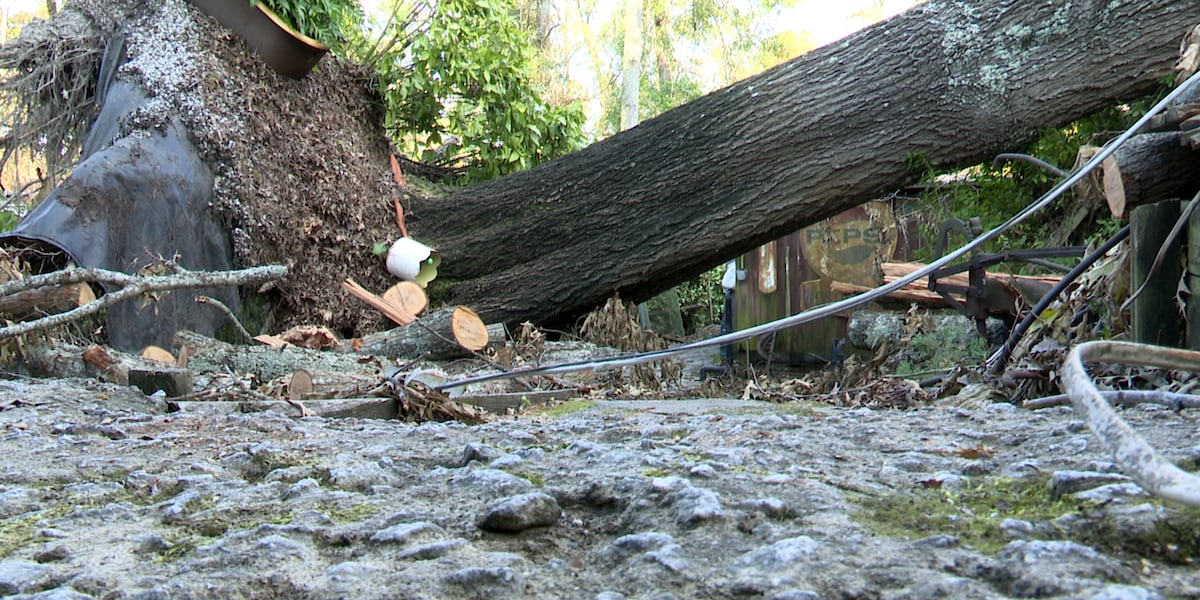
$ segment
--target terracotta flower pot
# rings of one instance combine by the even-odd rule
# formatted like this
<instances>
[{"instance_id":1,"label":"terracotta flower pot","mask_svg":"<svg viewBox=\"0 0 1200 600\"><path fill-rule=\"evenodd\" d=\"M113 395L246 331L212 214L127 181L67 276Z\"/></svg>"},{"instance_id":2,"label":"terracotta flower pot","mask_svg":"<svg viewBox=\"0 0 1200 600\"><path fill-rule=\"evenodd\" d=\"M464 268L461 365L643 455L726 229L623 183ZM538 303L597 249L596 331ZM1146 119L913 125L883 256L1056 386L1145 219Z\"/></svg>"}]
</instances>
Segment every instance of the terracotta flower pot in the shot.
<instances>
[{"instance_id":1,"label":"terracotta flower pot","mask_svg":"<svg viewBox=\"0 0 1200 600\"><path fill-rule=\"evenodd\" d=\"M247 0L189 0L193 5L242 37L262 59L279 73L290 78L300 79L310 72L329 49L326 45L296 31L281 21L277 15L261 4L253 5Z\"/></svg>"}]
</instances>

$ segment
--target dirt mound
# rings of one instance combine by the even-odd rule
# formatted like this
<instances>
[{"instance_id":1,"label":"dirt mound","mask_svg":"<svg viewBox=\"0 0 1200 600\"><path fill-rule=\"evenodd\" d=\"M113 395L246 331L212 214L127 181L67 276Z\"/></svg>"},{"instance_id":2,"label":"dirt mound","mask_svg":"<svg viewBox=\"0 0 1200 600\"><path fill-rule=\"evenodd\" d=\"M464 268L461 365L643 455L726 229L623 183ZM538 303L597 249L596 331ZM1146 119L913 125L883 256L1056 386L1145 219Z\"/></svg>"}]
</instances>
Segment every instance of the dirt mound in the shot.
<instances>
[{"instance_id":1,"label":"dirt mound","mask_svg":"<svg viewBox=\"0 0 1200 600\"><path fill-rule=\"evenodd\" d=\"M277 263L288 266L291 274L268 291L271 311L263 317L267 329L276 330L300 323L319 323L348 336L386 327L383 318L350 299L340 288L341 281L351 276L370 289L381 290L394 283L371 248L377 243L390 243L398 234L393 218L392 200L404 193L391 180L387 141L382 129L383 107L366 69L327 55L309 77L298 81L279 76L261 61L240 38L182 0L150 0L124 3L110 0L84 0L69 6L54 19L65 21L69 11L83 12L104 35L125 36L127 58L116 78L141 84L155 99L126 122L122 134L151 133L174 116L183 120L194 142L216 177L213 208L228 230L238 267Z\"/></svg>"}]
</instances>

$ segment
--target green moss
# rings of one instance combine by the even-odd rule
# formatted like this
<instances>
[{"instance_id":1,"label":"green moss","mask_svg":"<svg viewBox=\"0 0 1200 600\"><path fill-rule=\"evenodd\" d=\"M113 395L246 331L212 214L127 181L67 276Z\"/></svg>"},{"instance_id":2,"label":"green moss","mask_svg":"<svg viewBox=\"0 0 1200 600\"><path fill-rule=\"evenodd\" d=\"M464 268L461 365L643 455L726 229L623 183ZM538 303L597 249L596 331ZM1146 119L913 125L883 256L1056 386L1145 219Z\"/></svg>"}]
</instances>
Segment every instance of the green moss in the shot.
<instances>
[{"instance_id":1,"label":"green moss","mask_svg":"<svg viewBox=\"0 0 1200 600\"><path fill-rule=\"evenodd\" d=\"M878 534L915 539L942 534L954 535L964 543L986 552L995 552L1011 540L1000 530L1000 523L1009 518L1035 522L1052 520L1080 509L1079 502L1069 497L1053 500L1049 495L1044 476L1020 479L997 478L951 490L932 487L906 493L866 498L860 501L861 510L857 511L856 518Z\"/></svg>"},{"instance_id":2,"label":"green moss","mask_svg":"<svg viewBox=\"0 0 1200 600\"><path fill-rule=\"evenodd\" d=\"M595 405L596 401L580 398L563 401L540 409L531 409L530 412L550 417L560 417L587 409Z\"/></svg>"},{"instance_id":3,"label":"green moss","mask_svg":"<svg viewBox=\"0 0 1200 600\"><path fill-rule=\"evenodd\" d=\"M1101 515L1080 533L1083 542L1108 552L1181 565L1194 565L1200 558L1200 508L1182 506L1159 499L1149 501L1165 509L1161 517L1155 520L1152 527L1147 530L1124 523L1122 518Z\"/></svg>"},{"instance_id":4,"label":"green moss","mask_svg":"<svg viewBox=\"0 0 1200 600\"><path fill-rule=\"evenodd\" d=\"M0 559L6 558L11 555L14 551L32 544L38 537L39 528L36 524L44 518L41 511L33 512L0 521Z\"/></svg>"},{"instance_id":5,"label":"green moss","mask_svg":"<svg viewBox=\"0 0 1200 600\"><path fill-rule=\"evenodd\" d=\"M172 545L158 554L158 560L162 562L172 562L189 555L201 544L202 540L206 540L210 541L215 538L204 538L197 536L185 536L178 539L167 541Z\"/></svg>"},{"instance_id":6,"label":"green moss","mask_svg":"<svg viewBox=\"0 0 1200 600\"><path fill-rule=\"evenodd\" d=\"M379 507L367 504L349 504L344 506L335 504L324 504L316 506L316 509L324 513L336 522L343 523L359 521L376 514L380 511Z\"/></svg>"},{"instance_id":7,"label":"green moss","mask_svg":"<svg viewBox=\"0 0 1200 600\"><path fill-rule=\"evenodd\" d=\"M543 487L545 484L545 478L540 474L527 471L522 471L518 472L513 472L512 474L527 480L537 487Z\"/></svg>"},{"instance_id":8,"label":"green moss","mask_svg":"<svg viewBox=\"0 0 1200 600\"><path fill-rule=\"evenodd\" d=\"M33 511L14 516L0 521L0 559L6 558L18 549L28 546L39 538L38 532L45 527L44 521L60 518L74 511L78 507L65 503L51 505L41 510Z\"/></svg>"}]
</instances>

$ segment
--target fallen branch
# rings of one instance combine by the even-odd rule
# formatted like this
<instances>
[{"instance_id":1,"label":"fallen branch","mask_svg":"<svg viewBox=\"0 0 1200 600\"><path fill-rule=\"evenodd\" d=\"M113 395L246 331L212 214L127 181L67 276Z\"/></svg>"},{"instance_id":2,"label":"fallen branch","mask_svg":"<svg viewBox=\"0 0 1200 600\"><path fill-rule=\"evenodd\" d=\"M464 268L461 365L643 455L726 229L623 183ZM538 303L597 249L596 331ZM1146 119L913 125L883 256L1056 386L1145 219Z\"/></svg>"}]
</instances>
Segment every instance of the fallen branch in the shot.
<instances>
[{"instance_id":1,"label":"fallen branch","mask_svg":"<svg viewBox=\"0 0 1200 600\"><path fill-rule=\"evenodd\" d=\"M1081 344L1073 348L1063 365L1062 379L1075 410L1085 417L1089 426L1109 451L1121 469L1144 489L1152 494L1193 506L1200 506L1200 478L1184 471L1163 457L1117 415L1087 373L1084 362L1115 362L1128 365L1153 366L1200 372L1200 352L1116 341L1094 341Z\"/></svg>"},{"instance_id":2,"label":"fallen branch","mask_svg":"<svg viewBox=\"0 0 1200 600\"><path fill-rule=\"evenodd\" d=\"M5 339L64 324L95 314L116 303L151 292L193 288L236 286L262 283L282 278L288 273L285 266L260 266L241 270L209 272L189 271L181 269L171 275L140 276L99 269L71 268L13 281L0 285L0 297L43 286L85 283L105 283L124 286L72 310L31 321L13 324L0 329L0 339Z\"/></svg>"},{"instance_id":3,"label":"fallen branch","mask_svg":"<svg viewBox=\"0 0 1200 600\"><path fill-rule=\"evenodd\" d=\"M212 306L225 315L237 331L247 343L252 343L255 341L254 336L248 332L230 308L218 300L208 296L200 295L195 298L195 302Z\"/></svg>"},{"instance_id":4,"label":"fallen branch","mask_svg":"<svg viewBox=\"0 0 1200 600\"><path fill-rule=\"evenodd\" d=\"M1195 408L1200 407L1200 395L1179 393L1162 390L1108 390L1099 392L1101 397L1113 404L1127 407L1142 404L1156 404L1168 407L1177 412L1185 408ZM1070 397L1066 394L1059 394L1028 400L1021 404L1022 408L1033 410L1070 404Z\"/></svg>"}]
</instances>

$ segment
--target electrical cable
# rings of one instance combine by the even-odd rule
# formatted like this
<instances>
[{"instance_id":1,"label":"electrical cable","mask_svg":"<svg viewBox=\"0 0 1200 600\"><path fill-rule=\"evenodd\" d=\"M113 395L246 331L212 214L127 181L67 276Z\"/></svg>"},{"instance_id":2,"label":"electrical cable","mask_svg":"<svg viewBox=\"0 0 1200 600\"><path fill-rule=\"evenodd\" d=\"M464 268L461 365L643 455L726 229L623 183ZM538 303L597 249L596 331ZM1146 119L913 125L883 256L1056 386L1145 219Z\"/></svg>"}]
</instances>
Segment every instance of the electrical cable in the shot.
<instances>
[{"instance_id":1,"label":"electrical cable","mask_svg":"<svg viewBox=\"0 0 1200 600\"><path fill-rule=\"evenodd\" d=\"M1129 236L1131 229L1131 225L1126 225L1097 249L1086 257L1061 279L1052 289L1047 292L1012 331L1001 348L988 358L986 363L994 374L998 374L1002 372L1012 351L1033 323L1051 303L1057 297L1085 271L1115 246Z\"/></svg>"}]
</instances>

